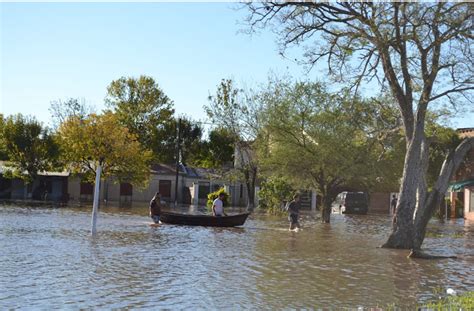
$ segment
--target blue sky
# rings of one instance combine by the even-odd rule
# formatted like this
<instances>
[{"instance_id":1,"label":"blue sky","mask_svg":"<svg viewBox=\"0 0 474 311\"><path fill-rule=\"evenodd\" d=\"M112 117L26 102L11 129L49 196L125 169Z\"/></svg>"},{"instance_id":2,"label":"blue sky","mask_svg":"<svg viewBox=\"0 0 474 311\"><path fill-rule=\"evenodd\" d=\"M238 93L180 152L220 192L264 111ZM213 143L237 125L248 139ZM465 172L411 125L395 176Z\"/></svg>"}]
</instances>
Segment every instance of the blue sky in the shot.
<instances>
[{"instance_id":1,"label":"blue sky","mask_svg":"<svg viewBox=\"0 0 474 311\"><path fill-rule=\"evenodd\" d=\"M283 74L288 73L299 79L321 79L320 70L314 70L307 75L303 67L279 56L275 35L268 30L252 36L238 32L246 27L240 24L247 13L243 10L234 10L238 5L234 3L142 3L138 4L122 3L0 3L1 15L0 80L1 84L0 111L7 115L18 113L33 115L48 124L50 102L58 99L81 98L98 109L102 109L107 86L110 82L123 76L149 75L153 77L164 91L174 102L177 113L203 120L205 116L202 107L207 104L207 96L215 91L220 79L231 77L238 83L249 86L265 82L270 73ZM469 114L463 118L457 118L452 124L458 127L474 127L473 115Z\"/></svg>"}]
</instances>

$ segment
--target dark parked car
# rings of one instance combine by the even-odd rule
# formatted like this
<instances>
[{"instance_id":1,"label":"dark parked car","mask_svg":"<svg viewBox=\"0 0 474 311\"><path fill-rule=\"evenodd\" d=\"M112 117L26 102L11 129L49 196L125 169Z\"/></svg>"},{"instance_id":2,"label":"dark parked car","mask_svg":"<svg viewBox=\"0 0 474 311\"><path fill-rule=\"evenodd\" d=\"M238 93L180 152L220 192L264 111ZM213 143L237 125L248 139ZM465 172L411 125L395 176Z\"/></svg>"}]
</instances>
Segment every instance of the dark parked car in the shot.
<instances>
[{"instance_id":1,"label":"dark parked car","mask_svg":"<svg viewBox=\"0 0 474 311\"><path fill-rule=\"evenodd\" d=\"M367 214L368 210L368 195L363 192L342 192L338 194L338 195L332 205L333 212L339 212L345 214Z\"/></svg>"}]
</instances>

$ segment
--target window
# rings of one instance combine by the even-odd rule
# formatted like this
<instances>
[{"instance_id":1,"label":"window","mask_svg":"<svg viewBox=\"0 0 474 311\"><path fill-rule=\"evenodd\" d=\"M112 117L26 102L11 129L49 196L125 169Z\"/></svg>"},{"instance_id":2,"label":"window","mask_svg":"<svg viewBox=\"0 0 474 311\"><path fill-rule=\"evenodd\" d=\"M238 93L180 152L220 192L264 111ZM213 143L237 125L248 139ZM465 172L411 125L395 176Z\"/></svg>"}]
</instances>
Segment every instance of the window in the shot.
<instances>
[{"instance_id":1,"label":"window","mask_svg":"<svg viewBox=\"0 0 474 311\"><path fill-rule=\"evenodd\" d=\"M198 198L201 199L207 199L207 196L210 192L210 184L208 183L199 183L199 191Z\"/></svg>"},{"instance_id":2,"label":"window","mask_svg":"<svg viewBox=\"0 0 474 311\"><path fill-rule=\"evenodd\" d=\"M92 195L93 193L93 184L91 183L87 183L81 182L80 185L80 194L83 195Z\"/></svg>"},{"instance_id":3,"label":"window","mask_svg":"<svg viewBox=\"0 0 474 311\"><path fill-rule=\"evenodd\" d=\"M120 186L120 196L132 196L133 190L133 186L129 183L121 183Z\"/></svg>"},{"instance_id":4,"label":"window","mask_svg":"<svg viewBox=\"0 0 474 311\"><path fill-rule=\"evenodd\" d=\"M171 196L171 181L169 180L159 180L159 191L162 197L170 198Z\"/></svg>"}]
</instances>

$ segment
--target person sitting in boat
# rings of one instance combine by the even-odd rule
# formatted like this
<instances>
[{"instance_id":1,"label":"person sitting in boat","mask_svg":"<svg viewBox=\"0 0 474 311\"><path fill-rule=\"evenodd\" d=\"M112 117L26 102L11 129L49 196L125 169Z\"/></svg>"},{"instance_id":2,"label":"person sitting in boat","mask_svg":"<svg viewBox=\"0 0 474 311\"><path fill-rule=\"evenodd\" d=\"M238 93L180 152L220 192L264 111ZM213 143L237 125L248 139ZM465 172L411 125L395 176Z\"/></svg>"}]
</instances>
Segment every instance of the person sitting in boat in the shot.
<instances>
[{"instance_id":1,"label":"person sitting in boat","mask_svg":"<svg viewBox=\"0 0 474 311\"><path fill-rule=\"evenodd\" d=\"M224 208L223 203L225 195L224 193L220 193L218 197L218 198L213 201L212 210L214 216L227 216L225 212L224 213Z\"/></svg>"},{"instance_id":2,"label":"person sitting in boat","mask_svg":"<svg viewBox=\"0 0 474 311\"><path fill-rule=\"evenodd\" d=\"M150 216L156 224L160 223L161 205L161 197L159 192L157 192L150 202L149 208L149 212Z\"/></svg>"}]
</instances>

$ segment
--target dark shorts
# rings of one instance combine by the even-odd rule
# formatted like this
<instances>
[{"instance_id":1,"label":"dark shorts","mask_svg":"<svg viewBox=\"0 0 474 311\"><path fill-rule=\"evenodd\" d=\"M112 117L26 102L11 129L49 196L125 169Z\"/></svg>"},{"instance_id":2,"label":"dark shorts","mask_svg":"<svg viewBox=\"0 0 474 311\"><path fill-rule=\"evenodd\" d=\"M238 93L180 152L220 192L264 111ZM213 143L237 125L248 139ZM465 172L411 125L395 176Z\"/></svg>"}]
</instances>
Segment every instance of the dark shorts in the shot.
<instances>
[{"instance_id":1,"label":"dark shorts","mask_svg":"<svg viewBox=\"0 0 474 311\"><path fill-rule=\"evenodd\" d=\"M159 223L160 220L160 216L158 215L155 215L151 216L151 217L155 223Z\"/></svg>"},{"instance_id":2,"label":"dark shorts","mask_svg":"<svg viewBox=\"0 0 474 311\"><path fill-rule=\"evenodd\" d=\"M289 214L289 217L288 218L291 224L297 224L298 222L298 215L296 214Z\"/></svg>"}]
</instances>

